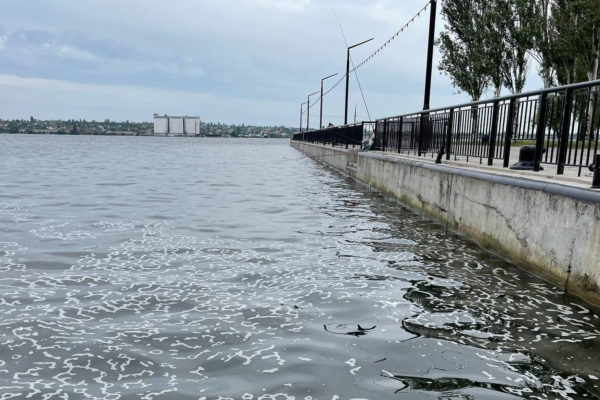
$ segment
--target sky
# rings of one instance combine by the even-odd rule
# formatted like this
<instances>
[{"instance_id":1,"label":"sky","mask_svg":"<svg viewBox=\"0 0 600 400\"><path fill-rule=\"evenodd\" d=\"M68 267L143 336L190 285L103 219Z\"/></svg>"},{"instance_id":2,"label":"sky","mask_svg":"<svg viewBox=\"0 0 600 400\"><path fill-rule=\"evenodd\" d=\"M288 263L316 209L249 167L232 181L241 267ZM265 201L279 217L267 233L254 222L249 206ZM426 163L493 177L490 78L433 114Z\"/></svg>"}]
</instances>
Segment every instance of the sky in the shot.
<instances>
[{"instance_id":1,"label":"sky","mask_svg":"<svg viewBox=\"0 0 600 400\"><path fill-rule=\"evenodd\" d=\"M352 51L353 61L358 64L389 39L426 4L426 0L56 0L1 0L0 27L0 119L66 119L151 121L154 113L176 115L200 116L203 121L236 124L299 126L300 122L300 104L307 101L307 95L320 90L321 79L336 72L341 75L325 82L326 91L346 72L346 45L336 19L337 14L349 45L371 38L375 40ZM355 75L350 80L350 119L369 120L418 111L423 108L423 100L429 15L427 11L357 73L365 98L364 102ZM436 48L432 93L432 108L470 101L467 95L458 92L449 79L437 70L440 56ZM345 81L324 98L323 123L343 124ZM533 66L526 89L534 90L543 86ZM311 109L311 127L318 127L320 110L318 105ZM443 30L443 20L438 14L437 31Z\"/></svg>"}]
</instances>

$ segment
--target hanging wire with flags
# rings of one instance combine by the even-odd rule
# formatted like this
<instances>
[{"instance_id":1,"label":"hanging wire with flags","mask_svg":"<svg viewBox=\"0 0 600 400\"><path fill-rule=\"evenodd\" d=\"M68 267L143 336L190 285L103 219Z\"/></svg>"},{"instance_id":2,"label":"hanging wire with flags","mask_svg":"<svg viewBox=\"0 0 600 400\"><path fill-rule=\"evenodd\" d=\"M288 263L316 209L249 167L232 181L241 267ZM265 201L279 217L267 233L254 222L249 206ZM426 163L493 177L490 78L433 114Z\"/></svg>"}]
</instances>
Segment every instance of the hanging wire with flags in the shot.
<instances>
[{"instance_id":1,"label":"hanging wire with flags","mask_svg":"<svg viewBox=\"0 0 600 400\"><path fill-rule=\"evenodd\" d=\"M431 4L432 1L429 1L424 7L399 30L387 41L378 49L372 54L368 57L362 62L352 69L349 73L350 74L354 72L363 66L374 58L403 33L412 24L426 11ZM327 95L334 90L341 83L345 80L348 74L344 74L332 87L323 94L323 97ZM318 100L309 107L311 108L318 104Z\"/></svg>"}]
</instances>

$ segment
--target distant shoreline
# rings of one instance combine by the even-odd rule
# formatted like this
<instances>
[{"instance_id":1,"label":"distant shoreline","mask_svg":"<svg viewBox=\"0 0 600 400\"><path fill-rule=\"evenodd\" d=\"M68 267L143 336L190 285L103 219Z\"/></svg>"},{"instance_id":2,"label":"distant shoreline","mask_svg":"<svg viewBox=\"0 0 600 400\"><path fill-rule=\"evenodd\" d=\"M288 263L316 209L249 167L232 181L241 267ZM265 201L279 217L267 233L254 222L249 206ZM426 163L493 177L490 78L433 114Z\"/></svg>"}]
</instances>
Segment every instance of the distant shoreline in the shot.
<instances>
[{"instance_id":1,"label":"distant shoreline","mask_svg":"<svg viewBox=\"0 0 600 400\"><path fill-rule=\"evenodd\" d=\"M70 134L48 133L16 133L0 132L0 135L23 136L77 136L96 137L100 136L105 137L142 137L165 138L194 138L229 139L286 139L290 141L291 137L270 137L266 138L257 136L240 136L236 137L226 136L176 136L154 135L146 135L124 134Z\"/></svg>"}]
</instances>

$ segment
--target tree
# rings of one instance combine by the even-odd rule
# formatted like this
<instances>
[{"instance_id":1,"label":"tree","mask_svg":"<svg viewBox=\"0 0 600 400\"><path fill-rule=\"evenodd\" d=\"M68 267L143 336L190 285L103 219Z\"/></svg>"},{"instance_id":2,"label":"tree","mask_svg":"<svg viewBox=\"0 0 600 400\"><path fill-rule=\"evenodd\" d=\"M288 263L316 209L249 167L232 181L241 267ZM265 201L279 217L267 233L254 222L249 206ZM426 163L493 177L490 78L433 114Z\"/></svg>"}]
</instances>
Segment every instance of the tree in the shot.
<instances>
[{"instance_id":1,"label":"tree","mask_svg":"<svg viewBox=\"0 0 600 400\"><path fill-rule=\"evenodd\" d=\"M573 36L573 45L572 49L576 51L577 55L576 66L576 79L583 81L585 80L592 81L598 79L598 73L600 22L600 3L597 1L586 1L581 0L573 2L572 6L574 14L577 15L577 28L578 34ZM587 77L577 77L577 64L581 65L581 69L585 69Z\"/></svg>"},{"instance_id":2,"label":"tree","mask_svg":"<svg viewBox=\"0 0 600 400\"><path fill-rule=\"evenodd\" d=\"M566 85L574 83L575 75L576 53L572 46L577 39L579 19L573 7L575 1L571 0L554 0L551 9L550 27L549 32L550 37L549 52L549 58L548 62L551 68L555 70L558 83L562 85Z\"/></svg>"},{"instance_id":3,"label":"tree","mask_svg":"<svg viewBox=\"0 0 600 400\"><path fill-rule=\"evenodd\" d=\"M502 18L505 22L506 32L505 38L506 42L505 53L502 65L504 80L504 85L514 94L519 94L523 91L531 65L530 61L529 52L534 48L534 25L536 22L536 11L535 2L528 0L495 0L498 4L498 18Z\"/></svg>"},{"instance_id":4,"label":"tree","mask_svg":"<svg viewBox=\"0 0 600 400\"><path fill-rule=\"evenodd\" d=\"M533 41L533 48L531 54L533 58L537 61L539 67L538 72L544 83L544 88L548 88L553 85L555 72L552 66L552 55L551 50L552 46L551 39L551 0L535 0L533 4L535 9L535 15L532 27Z\"/></svg>"},{"instance_id":5,"label":"tree","mask_svg":"<svg viewBox=\"0 0 600 400\"><path fill-rule=\"evenodd\" d=\"M494 89L494 96L499 98L504 84L503 67L503 61L507 50L505 36L506 38L507 22L506 18L503 14L503 8L499 6L499 2L491 0L484 0L482 6L485 11L482 16L478 19L480 25L477 29L477 32L482 32L479 36L484 45L484 54L485 70Z\"/></svg>"},{"instance_id":6,"label":"tree","mask_svg":"<svg viewBox=\"0 0 600 400\"><path fill-rule=\"evenodd\" d=\"M442 4L442 14L446 23L444 31L437 42L442 58L439 69L451 78L453 86L467 93L474 102L479 101L491 82L490 75L490 62L487 58L486 47L489 43L481 39L485 36L487 19L486 10L487 0L448 0ZM472 107L471 114L471 134L474 139L477 135L479 114L477 105ZM501 85L497 86L495 92L499 92ZM497 80L494 85L498 84Z\"/></svg>"},{"instance_id":7,"label":"tree","mask_svg":"<svg viewBox=\"0 0 600 400\"><path fill-rule=\"evenodd\" d=\"M445 22L445 30L438 39L437 44L442 55L442 60L438 68L451 78L453 86L468 94L474 102L480 100L484 92L491 82L488 72L489 64L485 58L485 44L481 37L481 21L484 15L484 0L447 0L442 6L441 12Z\"/></svg>"},{"instance_id":8,"label":"tree","mask_svg":"<svg viewBox=\"0 0 600 400\"><path fill-rule=\"evenodd\" d=\"M552 62L557 71L559 83L566 84L584 81L590 81L598 79L600 22L600 4L596 1L574 0L555 0L552 10L552 34L556 43L552 50ZM575 110L577 120L585 119L584 129L579 136L581 140L585 140L592 133L594 112L598 113L597 95L595 87L590 95L587 106L576 103L576 108L580 107L579 111Z\"/></svg>"}]
</instances>

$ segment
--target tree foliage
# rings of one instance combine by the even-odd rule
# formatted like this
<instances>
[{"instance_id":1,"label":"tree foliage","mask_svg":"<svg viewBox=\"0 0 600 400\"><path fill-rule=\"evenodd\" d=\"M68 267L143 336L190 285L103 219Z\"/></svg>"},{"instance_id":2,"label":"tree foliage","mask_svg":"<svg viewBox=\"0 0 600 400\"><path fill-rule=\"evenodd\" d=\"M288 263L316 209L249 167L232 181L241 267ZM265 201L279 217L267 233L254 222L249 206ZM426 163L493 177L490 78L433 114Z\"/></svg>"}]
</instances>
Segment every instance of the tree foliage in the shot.
<instances>
[{"instance_id":1,"label":"tree foliage","mask_svg":"<svg viewBox=\"0 0 600 400\"><path fill-rule=\"evenodd\" d=\"M600 0L445 0L442 6L442 13L446 27L437 42L442 55L440 70L450 76L455 87L467 93L477 101L489 86L493 87L495 96L499 95L502 87L506 87L513 93L520 93L524 88L534 59L546 88L554 84L568 84L581 81L598 79L600 36Z\"/></svg>"},{"instance_id":2,"label":"tree foliage","mask_svg":"<svg viewBox=\"0 0 600 400\"><path fill-rule=\"evenodd\" d=\"M484 21L484 7L488 0L448 0L442 4L442 12L445 22L445 29L437 42L442 55L442 60L439 66L440 70L450 76L454 87L469 94L474 102L479 100L490 83L490 77L487 69L490 65L486 59L485 44L480 35L483 31Z\"/></svg>"},{"instance_id":3,"label":"tree foliage","mask_svg":"<svg viewBox=\"0 0 600 400\"><path fill-rule=\"evenodd\" d=\"M500 26L505 29L504 42L504 56L502 61L503 81L504 85L514 94L521 93L524 88L530 68L530 63L529 52L534 48L534 24L537 18L535 3L530 0L495 0L498 11L496 14L495 19Z\"/></svg>"}]
</instances>

